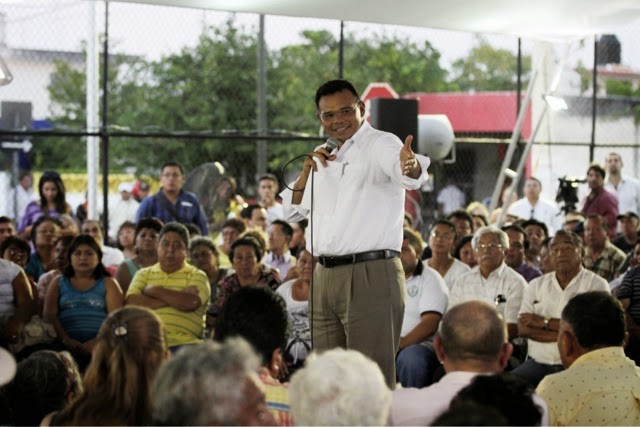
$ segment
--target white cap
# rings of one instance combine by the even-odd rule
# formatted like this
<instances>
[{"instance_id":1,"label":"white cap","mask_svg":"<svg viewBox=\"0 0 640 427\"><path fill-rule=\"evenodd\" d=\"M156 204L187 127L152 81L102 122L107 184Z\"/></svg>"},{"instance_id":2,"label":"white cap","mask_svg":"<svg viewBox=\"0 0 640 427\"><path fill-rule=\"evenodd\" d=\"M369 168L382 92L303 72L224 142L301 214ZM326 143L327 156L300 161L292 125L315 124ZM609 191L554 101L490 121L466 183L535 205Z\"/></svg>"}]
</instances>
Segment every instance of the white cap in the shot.
<instances>
[{"instance_id":1,"label":"white cap","mask_svg":"<svg viewBox=\"0 0 640 427\"><path fill-rule=\"evenodd\" d=\"M14 378L16 371L16 362L13 355L3 348L0 347L0 386L4 385L8 383Z\"/></svg>"},{"instance_id":2,"label":"white cap","mask_svg":"<svg viewBox=\"0 0 640 427\"><path fill-rule=\"evenodd\" d=\"M127 182L123 182L119 184L118 188L118 192L122 192L125 191L131 193L133 189L133 183Z\"/></svg>"}]
</instances>

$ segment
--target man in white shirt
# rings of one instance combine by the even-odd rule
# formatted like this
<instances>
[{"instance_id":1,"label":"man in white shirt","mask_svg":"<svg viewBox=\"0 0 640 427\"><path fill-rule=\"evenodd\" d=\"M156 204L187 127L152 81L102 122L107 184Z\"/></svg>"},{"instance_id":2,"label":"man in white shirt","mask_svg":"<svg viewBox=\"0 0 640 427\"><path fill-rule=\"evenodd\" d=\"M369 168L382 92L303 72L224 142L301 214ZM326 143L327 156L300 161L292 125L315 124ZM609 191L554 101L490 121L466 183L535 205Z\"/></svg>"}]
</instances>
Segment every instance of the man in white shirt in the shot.
<instances>
[{"instance_id":1,"label":"man in white shirt","mask_svg":"<svg viewBox=\"0 0 640 427\"><path fill-rule=\"evenodd\" d=\"M447 308L448 300L448 289L443 279L437 271L429 267L419 259L422 249L422 241L420 234L405 227L400 257L405 275L405 308L401 332L399 351L396 361L397 365L397 376L403 387L425 387L431 384L433 373L439 365L431 339L438 329L440 321Z\"/></svg>"},{"instance_id":2,"label":"man in white shirt","mask_svg":"<svg viewBox=\"0 0 640 427\"><path fill-rule=\"evenodd\" d=\"M282 193L286 221L298 222L311 214L312 236L307 242L308 247L318 259L312 290L312 327L314 348L320 351L337 347L359 350L378 363L390 388L396 384L395 358L398 348L404 305L404 273L398 256L401 248L405 193L407 189L418 189L427 179L428 158L414 154L411 148L412 136L407 136L404 145L395 135L373 129L364 118L365 105L352 84L344 80L332 80L322 85L316 92L317 117L324 130L337 143L337 148L319 147L304 160L302 173L293 185L294 192L287 190ZM306 191L307 183L314 183L314 191ZM313 170L316 178L309 179Z\"/></svg>"},{"instance_id":3,"label":"man in white shirt","mask_svg":"<svg viewBox=\"0 0 640 427\"><path fill-rule=\"evenodd\" d=\"M267 226L277 219L284 219L284 214L282 205L276 200L276 196L278 193L279 186L277 177L272 174L265 174L260 177L258 187L258 193L260 197L260 203L263 205L267 212Z\"/></svg>"},{"instance_id":4,"label":"man in white shirt","mask_svg":"<svg viewBox=\"0 0 640 427\"><path fill-rule=\"evenodd\" d=\"M618 153L612 152L607 156L606 165L608 179L605 185L605 189L610 192L617 195L618 201L618 212L622 213L630 211L640 215L640 181L634 178L628 176L622 175L621 171L623 164L621 157Z\"/></svg>"},{"instance_id":5,"label":"man in white shirt","mask_svg":"<svg viewBox=\"0 0 640 427\"><path fill-rule=\"evenodd\" d=\"M535 219L546 224L550 234L553 235L555 231L561 229L563 224L563 218L557 205L540 198L541 190L541 183L536 177L530 177L525 181L523 190L525 197L511 204L508 210L509 214L525 219Z\"/></svg>"},{"instance_id":6,"label":"man in white shirt","mask_svg":"<svg viewBox=\"0 0 640 427\"><path fill-rule=\"evenodd\" d=\"M289 270L297 264L296 258L292 256L289 250L289 243L293 234L293 228L286 221L280 220L275 220L268 228L267 234L268 238L269 251L264 260L265 263L279 270L281 281L284 282L294 277L287 277Z\"/></svg>"},{"instance_id":7,"label":"man in white shirt","mask_svg":"<svg viewBox=\"0 0 640 427\"><path fill-rule=\"evenodd\" d=\"M523 277L505 263L505 254L509 247L509 242L507 234L495 226L486 226L479 229L474 235L472 242L472 246L476 254L478 265L468 272L458 277L450 291L449 307L453 307L464 302L474 300L484 301L495 306L504 316L508 325L508 334L510 340L517 336L517 316L521 304L523 291L527 283Z\"/></svg>"},{"instance_id":8,"label":"man in white shirt","mask_svg":"<svg viewBox=\"0 0 640 427\"><path fill-rule=\"evenodd\" d=\"M32 201L37 199L38 195L33 191L33 177L30 171L21 171L19 177L19 182L10 196L8 206L9 204L8 216L15 218L15 224L21 224L26 208ZM15 214L14 211L14 207L13 203L15 200Z\"/></svg>"},{"instance_id":9,"label":"man in white shirt","mask_svg":"<svg viewBox=\"0 0 640 427\"><path fill-rule=\"evenodd\" d=\"M607 282L596 274L582 267L584 249L581 239L574 233L563 230L559 230L551 241L549 247L554 271L531 281L525 291L518 319L518 331L520 336L528 339L528 360L511 372L522 377L535 387L546 375L563 370L557 343L559 326L562 309L573 296L588 291L610 291Z\"/></svg>"},{"instance_id":10,"label":"man in white shirt","mask_svg":"<svg viewBox=\"0 0 640 427\"><path fill-rule=\"evenodd\" d=\"M412 388L395 390L393 393L390 420L392 425L399 426L430 425L435 418L448 408L451 401L460 390L471 383L476 376L499 373L504 370L512 353L513 347L507 340L506 324L502 315L493 305L480 301L468 301L448 310L442 320L440 329L434 340L434 348L447 374L437 383L425 388L419 389ZM541 425L547 425L548 417L545 403L538 396L534 396L534 400L542 410L543 414Z\"/></svg>"},{"instance_id":11,"label":"man in white shirt","mask_svg":"<svg viewBox=\"0 0 640 427\"><path fill-rule=\"evenodd\" d=\"M109 236L113 241L117 241L117 234L120 226L127 221L135 222L136 214L140 204L132 197L133 183L123 182L118 185L118 191L121 195L121 199L117 201L114 205L109 207Z\"/></svg>"}]
</instances>

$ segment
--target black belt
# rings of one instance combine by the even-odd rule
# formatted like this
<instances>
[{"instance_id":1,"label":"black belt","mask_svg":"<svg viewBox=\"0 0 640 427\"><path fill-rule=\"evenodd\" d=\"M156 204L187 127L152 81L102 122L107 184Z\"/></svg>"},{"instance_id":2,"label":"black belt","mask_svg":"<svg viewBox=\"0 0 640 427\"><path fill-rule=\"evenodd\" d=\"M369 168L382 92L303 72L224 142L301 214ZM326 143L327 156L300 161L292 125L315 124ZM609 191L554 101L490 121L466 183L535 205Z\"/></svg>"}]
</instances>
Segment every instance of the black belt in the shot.
<instances>
[{"instance_id":1,"label":"black belt","mask_svg":"<svg viewBox=\"0 0 640 427\"><path fill-rule=\"evenodd\" d=\"M399 252L391 250L375 250L377 251L372 251L348 255L334 256L318 256L318 262L326 268L330 268L357 263L361 262L395 258L399 256Z\"/></svg>"}]
</instances>

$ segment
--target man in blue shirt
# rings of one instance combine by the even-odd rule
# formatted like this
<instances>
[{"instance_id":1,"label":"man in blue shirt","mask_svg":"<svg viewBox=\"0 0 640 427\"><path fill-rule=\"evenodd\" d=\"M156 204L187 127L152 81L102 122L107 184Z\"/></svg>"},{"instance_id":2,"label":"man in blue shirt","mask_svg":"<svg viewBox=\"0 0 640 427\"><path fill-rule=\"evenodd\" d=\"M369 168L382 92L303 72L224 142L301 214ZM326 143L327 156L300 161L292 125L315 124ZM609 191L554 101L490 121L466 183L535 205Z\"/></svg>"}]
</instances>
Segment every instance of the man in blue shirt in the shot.
<instances>
[{"instance_id":1,"label":"man in blue shirt","mask_svg":"<svg viewBox=\"0 0 640 427\"><path fill-rule=\"evenodd\" d=\"M203 211L196 196L192 193L181 190L185 179L183 167L178 162L167 162L162 166L160 178L161 189L156 194L143 200L136 214L136 222L145 217L155 217L161 220L165 223L172 222L178 222L184 224L193 223L199 226L204 236L208 235L208 228L206 219Z\"/></svg>"}]
</instances>

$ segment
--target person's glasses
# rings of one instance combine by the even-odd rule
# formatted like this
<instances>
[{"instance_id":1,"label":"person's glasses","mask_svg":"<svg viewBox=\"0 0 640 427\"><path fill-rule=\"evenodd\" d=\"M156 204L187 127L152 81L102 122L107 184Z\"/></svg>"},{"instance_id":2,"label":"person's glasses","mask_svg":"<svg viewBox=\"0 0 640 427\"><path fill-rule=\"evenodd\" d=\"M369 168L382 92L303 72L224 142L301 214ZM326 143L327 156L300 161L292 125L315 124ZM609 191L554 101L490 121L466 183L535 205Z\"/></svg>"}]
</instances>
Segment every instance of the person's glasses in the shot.
<instances>
[{"instance_id":1,"label":"person's glasses","mask_svg":"<svg viewBox=\"0 0 640 427\"><path fill-rule=\"evenodd\" d=\"M358 104L354 105L355 106L344 108L335 112L331 112L319 113L319 117L322 122L330 122L337 118L350 117L354 115L357 108L358 108Z\"/></svg>"},{"instance_id":2,"label":"person's glasses","mask_svg":"<svg viewBox=\"0 0 640 427\"><path fill-rule=\"evenodd\" d=\"M430 236L435 239L442 238L440 239L448 240L453 238L453 234L452 233L444 232L446 233L441 233L434 231L430 233Z\"/></svg>"},{"instance_id":3,"label":"person's glasses","mask_svg":"<svg viewBox=\"0 0 640 427\"><path fill-rule=\"evenodd\" d=\"M488 244L478 244L476 249L479 251L480 250L491 250L504 248L502 244L498 244L490 243Z\"/></svg>"}]
</instances>

